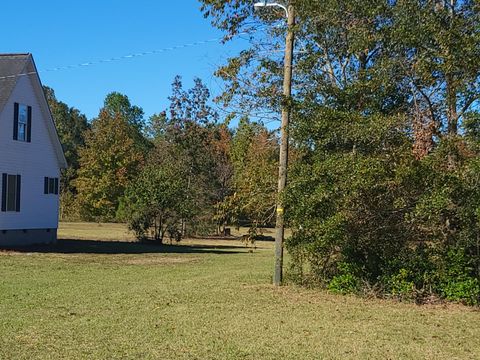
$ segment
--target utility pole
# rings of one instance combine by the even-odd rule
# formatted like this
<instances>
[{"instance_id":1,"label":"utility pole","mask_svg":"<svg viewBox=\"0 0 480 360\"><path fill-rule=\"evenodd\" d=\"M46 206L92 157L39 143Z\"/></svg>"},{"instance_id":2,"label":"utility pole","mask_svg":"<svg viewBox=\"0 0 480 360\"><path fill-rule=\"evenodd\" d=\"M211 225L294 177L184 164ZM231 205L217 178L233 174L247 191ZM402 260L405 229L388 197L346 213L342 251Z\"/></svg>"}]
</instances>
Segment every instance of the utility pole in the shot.
<instances>
[{"instance_id":1,"label":"utility pole","mask_svg":"<svg viewBox=\"0 0 480 360\"><path fill-rule=\"evenodd\" d=\"M285 11L287 19L287 30L285 51L284 64L284 79L283 88L282 115L280 134L280 147L279 166L278 189L276 211L275 251L275 263L273 281L274 286L282 285L283 269L283 255L285 224L285 213L283 195L287 181L289 134L289 124L291 108L292 71L293 63L294 36L295 16L295 12L293 4L286 5L276 2L269 2L266 0L254 4L255 9L259 9L265 7L277 7L281 8Z\"/></svg>"},{"instance_id":2,"label":"utility pole","mask_svg":"<svg viewBox=\"0 0 480 360\"><path fill-rule=\"evenodd\" d=\"M285 224L285 213L283 195L287 180L288 157L289 137L289 126L291 107L292 72L293 60L294 36L295 17L294 5L289 5L287 10L288 24L284 63L284 74L283 93L284 97L282 105L282 116L280 132L280 149L279 166L278 193L276 211L275 253L275 263L273 283L276 287L282 285L283 271L283 255Z\"/></svg>"}]
</instances>

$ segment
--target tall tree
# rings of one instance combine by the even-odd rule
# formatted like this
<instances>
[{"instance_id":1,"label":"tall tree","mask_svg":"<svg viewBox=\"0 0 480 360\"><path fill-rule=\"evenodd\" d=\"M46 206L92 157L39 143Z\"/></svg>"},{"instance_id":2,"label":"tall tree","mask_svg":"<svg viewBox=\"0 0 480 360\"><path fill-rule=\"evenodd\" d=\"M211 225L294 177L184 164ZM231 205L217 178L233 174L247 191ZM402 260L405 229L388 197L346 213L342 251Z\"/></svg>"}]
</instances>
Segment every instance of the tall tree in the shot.
<instances>
[{"instance_id":1,"label":"tall tree","mask_svg":"<svg viewBox=\"0 0 480 360\"><path fill-rule=\"evenodd\" d=\"M274 213L276 194L278 159L278 141L274 134L262 126L244 119L240 123L233 136L230 148L230 154L233 172L232 176L231 195L225 198L220 208L225 218L238 224L243 221L248 223L252 229L251 233L254 234L263 227L271 224L274 217Z\"/></svg>"},{"instance_id":2,"label":"tall tree","mask_svg":"<svg viewBox=\"0 0 480 360\"><path fill-rule=\"evenodd\" d=\"M191 230L198 230L210 226L215 198L217 194L216 189L220 186L221 180L217 177L215 156L219 155L215 148L219 136L218 113L209 105L210 99L210 92L200 79L194 79L194 86L188 90L184 90L180 75L176 76L172 84L172 93L169 98L170 105L168 110L152 117L149 124L150 132L154 142L168 141L174 145L186 160L187 168L187 187L189 196L196 206L195 212L196 216L190 219ZM186 231L186 222L183 230Z\"/></svg>"},{"instance_id":3,"label":"tall tree","mask_svg":"<svg viewBox=\"0 0 480 360\"><path fill-rule=\"evenodd\" d=\"M214 217L217 225L217 233L225 233L225 229L231 219L231 217L224 203L228 196L233 195L233 183L234 169L231 156L232 138L232 132L224 123L215 129L214 135L212 141L212 149L214 166L212 169L216 181L211 185L214 185L213 196L213 200L215 211Z\"/></svg>"},{"instance_id":4,"label":"tall tree","mask_svg":"<svg viewBox=\"0 0 480 360\"><path fill-rule=\"evenodd\" d=\"M102 109L97 119L92 122L92 128L86 134L85 146L80 151L80 165L79 176L75 183L79 192L78 199L81 216L86 219L114 220L120 200L124 193L125 189L136 175L144 158L144 149L139 142L136 132L132 131L132 124L123 111L112 111L106 102L106 108Z\"/></svg>"}]
</instances>

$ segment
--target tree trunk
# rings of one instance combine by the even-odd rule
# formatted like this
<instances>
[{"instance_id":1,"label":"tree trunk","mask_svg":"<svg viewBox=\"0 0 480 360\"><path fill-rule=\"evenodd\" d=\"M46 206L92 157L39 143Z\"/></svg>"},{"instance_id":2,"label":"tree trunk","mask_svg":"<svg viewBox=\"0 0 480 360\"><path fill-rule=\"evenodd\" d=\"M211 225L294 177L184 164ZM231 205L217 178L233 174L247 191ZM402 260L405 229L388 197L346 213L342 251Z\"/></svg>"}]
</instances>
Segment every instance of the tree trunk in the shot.
<instances>
[{"instance_id":1,"label":"tree trunk","mask_svg":"<svg viewBox=\"0 0 480 360\"><path fill-rule=\"evenodd\" d=\"M457 102L457 96L456 89L453 83L453 80L451 76L447 76L447 115L448 135L452 136L458 134L458 123Z\"/></svg>"}]
</instances>

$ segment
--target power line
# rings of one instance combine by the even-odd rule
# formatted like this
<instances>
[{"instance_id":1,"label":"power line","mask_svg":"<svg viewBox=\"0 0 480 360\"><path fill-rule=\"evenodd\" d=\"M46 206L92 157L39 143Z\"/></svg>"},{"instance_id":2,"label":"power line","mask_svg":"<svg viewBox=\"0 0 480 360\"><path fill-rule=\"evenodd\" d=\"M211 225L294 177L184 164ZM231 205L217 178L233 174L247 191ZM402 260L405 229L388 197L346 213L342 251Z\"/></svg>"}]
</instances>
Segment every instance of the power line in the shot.
<instances>
[{"instance_id":1,"label":"power line","mask_svg":"<svg viewBox=\"0 0 480 360\"><path fill-rule=\"evenodd\" d=\"M168 47L160 49L130 54L122 56L115 57L94 61L81 63L79 64L60 67L44 70L38 72L47 72L65 70L76 68L89 66L118 61L128 59L147 56L175 50L207 44L220 41L223 38L215 38L213 39L205 40Z\"/></svg>"},{"instance_id":2,"label":"power line","mask_svg":"<svg viewBox=\"0 0 480 360\"><path fill-rule=\"evenodd\" d=\"M57 67L38 71L28 72L23 73L19 74L14 74L0 77L0 81L1 80L23 76L33 75L39 73L53 72L78 68L87 67L100 64L113 62L141 57L158 54L166 52L171 51L213 43L222 41L224 38L222 37L188 43L154 50L136 53L104 59L100 60L85 62L77 64Z\"/></svg>"},{"instance_id":3,"label":"power line","mask_svg":"<svg viewBox=\"0 0 480 360\"><path fill-rule=\"evenodd\" d=\"M211 43L224 41L226 37L218 37L215 38L188 43L154 50L136 53L120 56L99 60L86 62L70 65L51 68L43 70L9 75L0 77L0 80L8 79L23 76L33 75L39 73L53 72L73 69L113 62L158 54L162 53L186 48L209 44ZM238 33L236 36L246 35L250 35L263 30L267 27L261 27Z\"/></svg>"},{"instance_id":4,"label":"power line","mask_svg":"<svg viewBox=\"0 0 480 360\"><path fill-rule=\"evenodd\" d=\"M216 38L212 39L206 40L168 47L160 49L154 50L131 54L99 60L95 61L85 62L77 64L58 67L43 70L36 72L36 71L17 74L5 76L0 77L0 81L1 80L23 76L34 75L32 74L40 73L53 72L78 68L91 66L106 63L147 56L175 50L207 44L220 41L223 38Z\"/></svg>"}]
</instances>

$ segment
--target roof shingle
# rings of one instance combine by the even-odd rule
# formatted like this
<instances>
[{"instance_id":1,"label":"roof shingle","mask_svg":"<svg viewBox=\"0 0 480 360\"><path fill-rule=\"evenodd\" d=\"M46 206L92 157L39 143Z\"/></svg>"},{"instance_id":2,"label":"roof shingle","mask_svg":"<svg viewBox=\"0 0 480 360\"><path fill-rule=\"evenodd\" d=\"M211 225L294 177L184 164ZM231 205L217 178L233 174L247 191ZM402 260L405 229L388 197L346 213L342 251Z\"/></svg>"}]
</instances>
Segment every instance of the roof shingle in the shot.
<instances>
[{"instance_id":1,"label":"roof shingle","mask_svg":"<svg viewBox=\"0 0 480 360\"><path fill-rule=\"evenodd\" d=\"M31 55L29 54L0 54L0 112L7 102L15 86L18 79L18 75L22 74L27 65L29 59Z\"/></svg>"}]
</instances>

